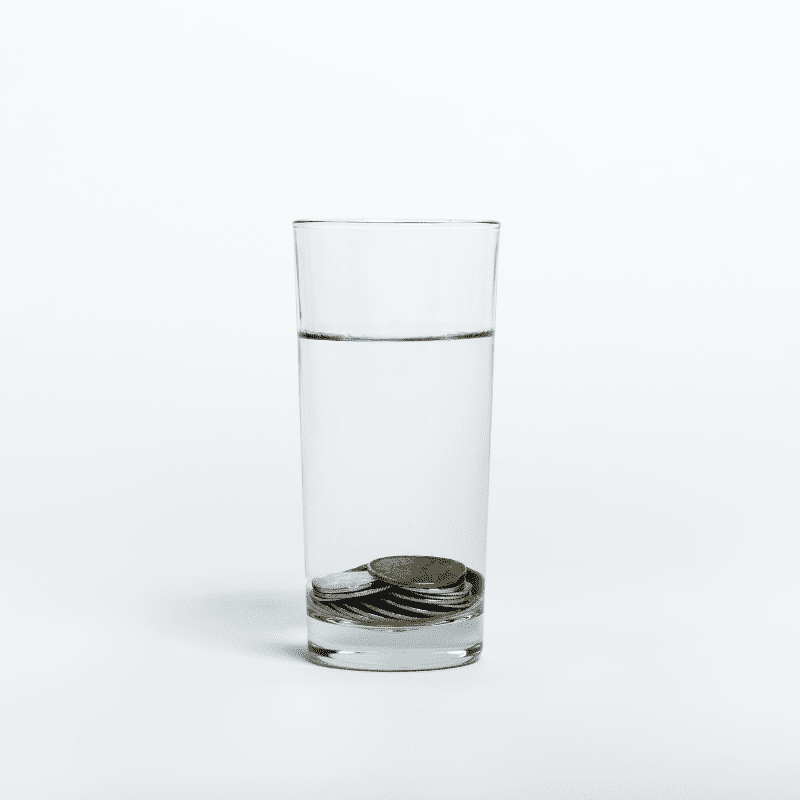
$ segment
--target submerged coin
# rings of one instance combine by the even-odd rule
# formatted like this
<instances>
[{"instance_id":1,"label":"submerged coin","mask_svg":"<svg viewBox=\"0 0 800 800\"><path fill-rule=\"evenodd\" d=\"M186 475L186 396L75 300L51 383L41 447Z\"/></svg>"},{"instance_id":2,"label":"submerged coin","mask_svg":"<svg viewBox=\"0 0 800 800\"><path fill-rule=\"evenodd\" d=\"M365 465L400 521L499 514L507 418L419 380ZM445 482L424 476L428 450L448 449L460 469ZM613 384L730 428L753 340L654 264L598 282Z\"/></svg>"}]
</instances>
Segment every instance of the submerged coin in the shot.
<instances>
[{"instance_id":1,"label":"submerged coin","mask_svg":"<svg viewBox=\"0 0 800 800\"><path fill-rule=\"evenodd\" d=\"M312 585L316 592L327 594L350 593L363 591L374 588L378 582L368 571L349 571L331 574L312 579Z\"/></svg>"},{"instance_id":2,"label":"submerged coin","mask_svg":"<svg viewBox=\"0 0 800 800\"><path fill-rule=\"evenodd\" d=\"M372 621L385 621L387 617L380 616L377 614L367 611L360 607L345 603L340 604L346 609L360 618Z\"/></svg>"},{"instance_id":3,"label":"submerged coin","mask_svg":"<svg viewBox=\"0 0 800 800\"><path fill-rule=\"evenodd\" d=\"M367 589L363 591L351 592L324 592L320 591L315 588L314 593L315 598L324 602L337 601L371 595L384 592L390 588L389 586L384 584L376 587Z\"/></svg>"},{"instance_id":4,"label":"submerged coin","mask_svg":"<svg viewBox=\"0 0 800 800\"><path fill-rule=\"evenodd\" d=\"M445 594L460 591L462 590L465 584L465 579L463 576L462 578L453 583L443 586L436 586L414 585L403 587L418 592L428 594Z\"/></svg>"},{"instance_id":5,"label":"submerged coin","mask_svg":"<svg viewBox=\"0 0 800 800\"><path fill-rule=\"evenodd\" d=\"M327 611L331 611L345 618L351 619L355 621L362 621L367 618L365 613L357 606L351 606L346 602L323 604L319 606Z\"/></svg>"},{"instance_id":6,"label":"submerged coin","mask_svg":"<svg viewBox=\"0 0 800 800\"><path fill-rule=\"evenodd\" d=\"M445 602L439 601L425 601L419 600L398 594L386 597L386 601L400 602L415 607L422 609L440 609L445 610L451 608L464 607L473 602L474 598L470 597L466 597L460 600L454 600Z\"/></svg>"},{"instance_id":7,"label":"submerged coin","mask_svg":"<svg viewBox=\"0 0 800 800\"><path fill-rule=\"evenodd\" d=\"M452 559L427 556L391 556L377 559L369 563L368 570L371 575L378 579L395 586L418 589L440 589L454 585L461 581L466 573L466 565Z\"/></svg>"},{"instance_id":8,"label":"submerged coin","mask_svg":"<svg viewBox=\"0 0 800 800\"><path fill-rule=\"evenodd\" d=\"M361 601L368 609L377 614L394 619L409 620L419 619L419 617L411 614L412 613L400 613L400 609L389 610L381 607L379 607L365 601Z\"/></svg>"},{"instance_id":9,"label":"submerged coin","mask_svg":"<svg viewBox=\"0 0 800 800\"><path fill-rule=\"evenodd\" d=\"M472 585L466 582L459 591L446 593L442 592L433 592L417 590L407 587L391 587L392 594L398 594L422 602L427 602L434 603L459 601L472 596Z\"/></svg>"},{"instance_id":10,"label":"submerged coin","mask_svg":"<svg viewBox=\"0 0 800 800\"><path fill-rule=\"evenodd\" d=\"M396 591L400 591L412 596L418 597L421 599L447 599L462 596L469 591L463 586L456 591L451 592L427 591L417 589L413 587L403 586L391 586L392 590Z\"/></svg>"},{"instance_id":11,"label":"submerged coin","mask_svg":"<svg viewBox=\"0 0 800 800\"><path fill-rule=\"evenodd\" d=\"M416 607L415 606L400 602L391 598L386 598L385 602L395 608L412 613L427 616L433 616L440 613L438 609L428 609Z\"/></svg>"}]
</instances>

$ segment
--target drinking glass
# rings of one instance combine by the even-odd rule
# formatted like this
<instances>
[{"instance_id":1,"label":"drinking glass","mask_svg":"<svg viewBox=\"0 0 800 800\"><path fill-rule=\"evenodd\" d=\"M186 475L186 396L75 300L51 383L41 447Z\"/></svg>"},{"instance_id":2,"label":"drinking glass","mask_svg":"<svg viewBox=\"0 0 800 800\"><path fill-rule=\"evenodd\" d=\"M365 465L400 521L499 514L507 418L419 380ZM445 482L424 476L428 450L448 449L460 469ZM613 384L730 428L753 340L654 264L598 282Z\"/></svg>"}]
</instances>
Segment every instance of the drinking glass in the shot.
<instances>
[{"instance_id":1,"label":"drinking glass","mask_svg":"<svg viewBox=\"0 0 800 800\"><path fill-rule=\"evenodd\" d=\"M482 650L497 258L499 223L490 221L425 220L415 221L301 221L294 222L297 270L297 305L308 644L311 661L328 666L383 671L436 669L470 664Z\"/></svg>"}]
</instances>

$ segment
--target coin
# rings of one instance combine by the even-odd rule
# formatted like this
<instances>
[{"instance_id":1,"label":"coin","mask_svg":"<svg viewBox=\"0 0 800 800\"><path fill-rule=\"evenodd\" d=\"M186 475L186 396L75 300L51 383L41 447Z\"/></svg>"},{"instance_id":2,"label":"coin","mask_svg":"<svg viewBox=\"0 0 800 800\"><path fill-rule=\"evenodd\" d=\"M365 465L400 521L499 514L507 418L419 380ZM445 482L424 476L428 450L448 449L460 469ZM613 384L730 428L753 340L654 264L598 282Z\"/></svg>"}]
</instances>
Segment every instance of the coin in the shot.
<instances>
[{"instance_id":1,"label":"coin","mask_svg":"<svg viewBox=\"0 0 800 800\"><path fill-rule=\"evenodd\" d=\"M399 592L410 597L425 601L433 601L458 599L471 594L472 588L471 584L467 583L462 585L458 591L449 592L420 590L411 587L399 586L390 587L393 592Z\"/></svg>"},{"instance_id":2,"label":"coin","mask_svg":"<svg viewBox=\"0 0 800 800\"><path fill-rule=\"evenodd\" d=\"M451 592L427 591L419 590L409 587L398 587L392 587L396 590L401 591L411 596L421 599L450 599L462 596L466 593L463 587L459 591Z\"/></svg>"},{"instance_id":3,"label":"coin","mask_svg":"<svg viewBox=\"0 0 800 800\"><path fill-rule=\"evenodd\" d=\"M386 598L387 602L390 600L397 602L397 601L427 609L433 609L438 608L443 609L453 607L461 607L467 605L473 601L472 597L466 597L459 600L443 601L424 601L398 594Z\"/></svg>"},{"instance_id":4,"label":"coin","mask_svg":"<svg viewBox=\"0 0 800 800\"><path fill-rule=\"evenodd\" d=\"M332 611L337 615L355 622L360 622L366 618L357 611L352 611L346 608L344 604L331 603L331 604L322 607L327 611Z\"/></svg>"},{"instance_id":5,"label":"coin","mask_svg":"<svg viewBox=\"0 0 800 800\"><path fill-rule=\"evenodd\" d=\"M377 582L375 578L366 571L350 571L329 574L312 579L312 585L317 592L325 594L352 593L374 588Z\"/></svg>"},{"instance_id":6,"label":"coin","mask_svg":"<svg viewBox=\"0 0 800 800\"><path fill-rule=\"evenodd\" d=\"M407 620L414 619L419 619L419 617L406 613L400 613L397 611L391 611L383 608L377 607L365 601L361 601L366 607L376 613L395 619Z\"/></svg>"},{"instance_id":7,"label":"coin","mask_svg":"<svg viewBox=\"0 0 800 800\"><path fill-rule=\"evenodd\" d=\"M401 603L388 597L385 600L386 603L402 610L426 616L433 616L440 613L438 609L424 609Z\"/></svg>"},{"instance_id":8,"label":"coin","mask_svg":"<svg viewBox=\"0 0 800 800\"><path fill-rule=\"evenodd\" d=\"M443 594L460 591L464 588L465 580L463 577L456 582L443 587L429 586L409 586L403 587L417 592L435 594Z\"/></svg>"},{"instance_id":9,"label":"coin","mask_svg":"<svg viewBox=\"0 0 800 800\"><path fill-rule=\"evenodd\" d=\"M472 585L468 582L463 582L452 590L437 590L421 589L409 586L391 586L392 590L399 591L418 597L428 599L446 599L460 596L472 592Z\"/></svg>"},{"instance_id":10,"label":"coin","mask_svg":"<svg viewBox=\"0 0 800 800\"><path fill-rule=\"evenodd\" d=\"M452 559L427 556L395 556L376 559L368 564L368 570L371 575L380 580L393 585L417 589L439 589L451 586L461 581L466 573L466 565Z\"/></svg>"},{"instance_id":11,"label":"coin","mask_svg":"<svg viewBox=\"0 0 800 800\"><path fill-rule=\"evenodd\" d=\"M319 591L315 588L314 593L315 598L324 602L336 601L354 598L376 594L385 591L390 588L387 584L356 592L332 592L330 593Z\"/></svg>"},{"instance_id":12,"label":"coin","mask_svg":"<svg viewBox=\"0 0 800 800\"><path fill-rule=\"evenodd\" d=\"M413 609L420 613L428 615L434 615L448 613L451 611L466 608L471 604L468 602L457 604L448 605L440 604L436 604L420 606L402 601L391 601L387 600L387 602L395 602L402 607Z\"/></svg>"},{"instance_id":13,"label":"coin","mask_svg":"<svg viewBox=\"0 0 800 800\"><path fill-rule=\"evenodd\" d=\"M357 606L345 603L341 603L343 607L361 618L374 621L379 620L386 620L386 617L380 616Z\"/></svg>"}]
</instances>

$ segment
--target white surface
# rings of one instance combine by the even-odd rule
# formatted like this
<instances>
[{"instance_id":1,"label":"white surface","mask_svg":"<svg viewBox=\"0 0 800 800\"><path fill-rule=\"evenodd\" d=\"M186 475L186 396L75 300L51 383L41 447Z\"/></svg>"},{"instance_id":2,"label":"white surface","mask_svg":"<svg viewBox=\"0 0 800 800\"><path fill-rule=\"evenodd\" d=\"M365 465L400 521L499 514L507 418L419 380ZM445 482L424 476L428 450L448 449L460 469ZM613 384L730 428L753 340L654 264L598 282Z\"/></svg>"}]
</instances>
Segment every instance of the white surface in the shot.
<instances>
[{"instance_id":1,"label":"white surface","mask_svg":"<svg viewBox=\"0 0 800 800\"><path fill-rule=\"evenodd\" d=\"M1 160L0 316L2 399L0 790L11 798L559 798L800 798L798 459L798 176L797 49L788 4L675 4L373 4L8 3L0 7ZM434 673L388 675L325 670L303 661L299 590L303 571L291 219L344 217L501 219L486 652L476 666Z\"/></svg>"}]
</instances>

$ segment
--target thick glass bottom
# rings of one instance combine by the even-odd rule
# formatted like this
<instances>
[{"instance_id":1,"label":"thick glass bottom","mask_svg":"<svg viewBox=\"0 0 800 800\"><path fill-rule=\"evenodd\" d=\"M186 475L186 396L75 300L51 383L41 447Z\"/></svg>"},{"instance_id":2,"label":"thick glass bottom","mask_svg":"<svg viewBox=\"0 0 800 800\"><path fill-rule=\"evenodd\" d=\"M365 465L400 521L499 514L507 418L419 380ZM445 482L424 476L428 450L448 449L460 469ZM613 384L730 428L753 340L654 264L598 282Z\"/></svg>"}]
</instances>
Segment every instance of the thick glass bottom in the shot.
<instances>
[{"instance_id":1,"label":"thick glass bottom","mask_svg":"<svg viewBox=\"0 0 800 800\"><path fill-rule=\"evenodd\" d=\"M315 663L326 666L346 669L380 671L410 671L444 669L475 663L481 653L483 633L483 614L469 618L422 626L394 626L380 627L324 622L311 616L308 617L308 647L310 659Z\"/></svg>"}]
</instances>

